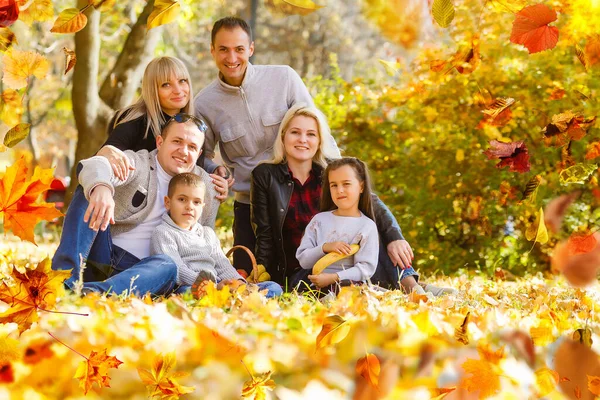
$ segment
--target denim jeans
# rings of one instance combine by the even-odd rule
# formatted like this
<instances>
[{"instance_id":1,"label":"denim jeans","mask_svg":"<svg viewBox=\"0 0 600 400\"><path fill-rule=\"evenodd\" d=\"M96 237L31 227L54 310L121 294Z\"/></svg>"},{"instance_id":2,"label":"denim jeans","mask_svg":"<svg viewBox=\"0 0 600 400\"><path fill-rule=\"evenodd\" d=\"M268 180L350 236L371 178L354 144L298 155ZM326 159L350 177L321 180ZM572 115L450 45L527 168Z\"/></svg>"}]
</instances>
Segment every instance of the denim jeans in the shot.
<instances>
[{"instance_id":1,"label":"denim jeans","mask_svg":"<svg viewBox=\"0 0 600 400\"><path fill-rule=\"evenodd\" d=\"M275 282L271 281L263 281L265 282L260 282L256 284L261 291L265 289L269 290L265 295L266 298L271 298L279 296L284 292L280 285ZM191 286L187 285L183 285L178 288L175 293L179 294L187 291L191 289Z\"/></svg>"},{"instance_id":2,"label":"denim jeans","mask_svg":"<svg viewBox=\"0 0 600 400\"><path fill-rule=\"evenodd\" d=\"M66 286L73 289L75 282L79 279L81 268L80 256L86 264L83 274L83 288L89 291L106 292L119 294L126 290L138 295L142 295L148 292L154 295L165 295L171 293L176 287L177 266L168 256L158 255L145 258L141 260L120 247L113 245L110 232L110 226L104 231L94 231L82 220L89 203L83 193L82 187L78 185L64 219L63 230L60 243L52 261L52 270L72 270L70 278L65 281Z\"/></svg>"},{"instance_id":3,"label":"denim jeans","mask_svg":"<svg viewBox=\"0 0 600 400\"><path fill-rule=\"evenodd\" d=\"M371 283L390 289L400 289L400 281L412 275L417 282L419 278L418 273L410 266L402 271L401 267L396 267L392 262L387 252L387 247L380 238L379 243L379 248L378 265L375 273L371 278ZM402 278L399 277L402 272Z\"/></svg>"}]
</instances>

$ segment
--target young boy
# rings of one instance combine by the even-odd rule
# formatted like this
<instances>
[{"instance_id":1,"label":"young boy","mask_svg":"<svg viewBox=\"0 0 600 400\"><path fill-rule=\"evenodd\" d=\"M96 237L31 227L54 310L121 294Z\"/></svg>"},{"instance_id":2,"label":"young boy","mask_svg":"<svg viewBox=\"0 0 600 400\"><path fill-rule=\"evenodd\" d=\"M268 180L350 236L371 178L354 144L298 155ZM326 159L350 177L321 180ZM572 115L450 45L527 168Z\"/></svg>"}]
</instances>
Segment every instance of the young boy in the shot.
<instances>
[{"instance_id":1,"label":"young boy","mask_svg":"<svg viewBox=\"0 0 600 400\"><path fill-rule=\"evenodd\" d=\"M164 200L167 213L163 215L163 221L157 228L151 240L151 254L163 254L169 256L177 265L177 285L190 286L201 280L208 279L218 282L220 288L236 279L245 282L243 277L236 271L223 252L218 239L213 229L200 225L198 221L202 213L205 187L203 182L198 175L191 173L181 173L171 179L168 188L168 193ZM282 292L281 286L273 282L262 282L258 284L260 289L268 289L266 296L270 297L279 296Z\"/></svg>"}]
</instances>

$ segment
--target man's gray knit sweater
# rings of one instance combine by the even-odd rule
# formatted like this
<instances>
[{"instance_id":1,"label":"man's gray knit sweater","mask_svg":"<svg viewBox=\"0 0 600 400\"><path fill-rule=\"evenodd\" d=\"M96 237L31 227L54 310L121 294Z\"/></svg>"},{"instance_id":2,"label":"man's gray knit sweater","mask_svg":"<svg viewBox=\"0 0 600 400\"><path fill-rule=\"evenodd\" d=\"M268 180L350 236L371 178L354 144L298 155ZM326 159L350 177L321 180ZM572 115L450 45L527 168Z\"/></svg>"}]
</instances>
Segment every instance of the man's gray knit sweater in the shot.
<instances>
[{"instance_id":1,"label":"man's gray knit sweater","mask_svg":"<svg viewBox=\"0 0 600 400\"><path fill-rule=\"evenodd\" d=\"M157 149L150 152L143 150L135 152L129 150L124 152L136 170L130 171L126 180L122 181L115 176L108 160L101 156L95 156L81 161L82 168L78 175L79 181L88 200L93 189L99 185L104 185L110 188L113 193L115 204L114 214L115 224L111 226L111 234L115 235L121 233L129 231L146 219L154 204L157 199ZM207 172L195 165L192 172L201 177L206 186L204 201L205 205L203 215L200 222L204 225L214 227L216 216L220 203L215 197L216 193L212 179Z\"/></svg>"},{"instance_id":2,"label":"man's gray knit sweater","mask_svg":"<svg viewBox=\"0 0 600 400\"><path fill-rule=\"evenodd\" d=\"M243 279L231 264L223 252L219 241L213 229L196 223L191 230L184 229L175 224L168 214L163 214L163 221L156 229L151 241L151 255L164 254L169 256L177 265L177 285L192 285L201 271L206 271L213 275L215 281L230 279Z\"/></svg>"},{"instance_id":3,"label":"man's gray knit sweater","mask_svg":"<svg viewBox=\"0 0 600 400\"><path fill-rule=\"evenodd\" d=\"M228 85L219 77L198 93L194 100L194 105L197 115L201 115L208 123L204 148L206 156L212 160L217 142L225 164L233 170L235 181L233 188L236 200L246 204L250 204L250 173L260 161L272 158L273 145L277 136L280 123L288 109L296 103L305 103L312 106L313 101L306 87L297 73L290 66L278 65L265 65L255 66L249 63L242 84L238 86Z\"/></svg>"}]
</instances>

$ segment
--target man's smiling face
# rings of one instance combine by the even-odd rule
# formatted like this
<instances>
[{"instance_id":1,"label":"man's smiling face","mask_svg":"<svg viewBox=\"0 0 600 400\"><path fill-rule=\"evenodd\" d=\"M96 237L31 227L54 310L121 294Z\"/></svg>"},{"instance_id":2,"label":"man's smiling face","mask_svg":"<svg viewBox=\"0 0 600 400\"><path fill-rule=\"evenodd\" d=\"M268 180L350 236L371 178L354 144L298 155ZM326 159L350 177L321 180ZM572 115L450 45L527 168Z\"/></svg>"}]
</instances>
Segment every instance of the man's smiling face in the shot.
<instances>
[{"instance_id":1,"label":"man's smiling face","mask_svg":"<svg viewBox=\"0 0 600 400\"><path fill-rule=\"evenodd\" d=\"M172 122L165 128L165 132L161 135L157 137L157 147L158 151L157 158L160 165L169 175L173 176L185 172L191 172L201 152L204 139L204 135L191 120L187 123L180 123Z\"/></svg>"},{"instance_id":2,"label":"man's smiling face","mask_svg":"<svg viewBox=\"0 0 600 400\"><path fill-rule=\"evenodd\" d=\"M221 73L224 81L230 85L235 86L240 86L243 80L247 67L249 58L252 56L254 49L254 42L251 42L247 33L241 27L236 27L232 29L222 28L216 33L214 42L211 46L211 53L215 61L217 67Z\"/></svg>"}]
</instances>

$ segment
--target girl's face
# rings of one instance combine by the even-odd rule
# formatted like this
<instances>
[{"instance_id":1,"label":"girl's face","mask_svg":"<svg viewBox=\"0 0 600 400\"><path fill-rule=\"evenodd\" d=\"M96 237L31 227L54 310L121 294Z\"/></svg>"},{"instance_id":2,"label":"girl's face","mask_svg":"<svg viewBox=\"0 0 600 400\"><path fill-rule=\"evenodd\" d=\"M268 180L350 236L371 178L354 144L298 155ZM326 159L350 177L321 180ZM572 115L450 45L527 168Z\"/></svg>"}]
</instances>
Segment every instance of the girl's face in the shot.
<instances>
[{"instance_id":1,"label":"girl's face","mask_svg":"<svg viewBox=\"0 0 600 400\"><path fill-rule=\"evenodd\" d=\"M339 210L344 210L353 211L358 210L358 206L361 194L364 189L364 183L359 181L354 168L349 165L345 165L333 170L329 171L329 185L332 199Z\"/></svg>"},{"instance_id":2,"label":"girl's face","mask_svg":"<svg viewBox=\"0 0 600 400\"><path fill-rule=\"evenodd\" d=\"M317 122L314 118L301 115L297 115L291 119L285 132L283 139L284 148L288 161L305 161L312 160L316 153L319 147L320 139Z\"/></svg>"},{"instance_id":3,"label":"girl's face","mask_svg":"<svg viewBox=\"0 0 600 400\"><path fill-rule=\"evenodd\" d=\"M164 112L172 116L180 112L180 110L188 104L189 100L189 83L187 79L183 78L176 78L175 76L171 76L167 82L159 82L158 95L161 108Z\"/></svg>"}]
</instances>

